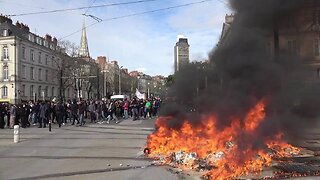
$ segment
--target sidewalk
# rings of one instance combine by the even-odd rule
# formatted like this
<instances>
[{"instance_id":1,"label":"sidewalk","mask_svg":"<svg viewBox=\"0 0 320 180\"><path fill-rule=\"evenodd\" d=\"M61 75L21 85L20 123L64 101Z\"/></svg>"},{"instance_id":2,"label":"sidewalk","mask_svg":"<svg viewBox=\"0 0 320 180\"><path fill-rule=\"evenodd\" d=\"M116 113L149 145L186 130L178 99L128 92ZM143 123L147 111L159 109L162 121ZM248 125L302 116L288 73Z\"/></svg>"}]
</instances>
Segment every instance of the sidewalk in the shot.
<instances>
[{"instance_id":1,"label":"sidewalk","mask_svg":"<svg viewBox=\"0 0 320 180\"><path fill-rule=\"evenodd\" d=\"M153 125L149 126L152 119L136 121L126 120L118 124L87 124L83 127L67 125L59 129L57 125L53 125L52 132L48 132L48 128L40 128L32 127L24 129L21 128L21 143L13 144L13 129L8 129L0 130L0 179L99 179L103 180L108 179L114 179L147 180L151 179L160 180L174 180L178 177L162 167L151 166L151 161L143 157L143 149L145 146L147 135L153 132Z\"/></svg>"}]
</instances>

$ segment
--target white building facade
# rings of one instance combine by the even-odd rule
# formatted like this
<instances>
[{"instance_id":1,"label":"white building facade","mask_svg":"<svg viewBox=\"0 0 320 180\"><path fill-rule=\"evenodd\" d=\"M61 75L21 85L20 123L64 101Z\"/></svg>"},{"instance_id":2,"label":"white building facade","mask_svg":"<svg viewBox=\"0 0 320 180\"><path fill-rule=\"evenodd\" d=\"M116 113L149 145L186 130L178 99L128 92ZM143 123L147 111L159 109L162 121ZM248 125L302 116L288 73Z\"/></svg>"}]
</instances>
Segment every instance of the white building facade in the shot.
<instances>
[{"instance_id":1,"label":"white building facade","mask_svg":"<svg viewBox=\"0 0 320 180\"><path fill-rule=\"evenodd\" d=\"M13 103L17 104L25 101L36 100L50 100L59 95L59 63L61 63L57 55L57 40L48 35L44 38L38 36L30 32L27 26L18 22L13 26L11 19L0 15L0 52L1 56L0 77L0 101L5 102Z\"/></svg>"}]
</instances>

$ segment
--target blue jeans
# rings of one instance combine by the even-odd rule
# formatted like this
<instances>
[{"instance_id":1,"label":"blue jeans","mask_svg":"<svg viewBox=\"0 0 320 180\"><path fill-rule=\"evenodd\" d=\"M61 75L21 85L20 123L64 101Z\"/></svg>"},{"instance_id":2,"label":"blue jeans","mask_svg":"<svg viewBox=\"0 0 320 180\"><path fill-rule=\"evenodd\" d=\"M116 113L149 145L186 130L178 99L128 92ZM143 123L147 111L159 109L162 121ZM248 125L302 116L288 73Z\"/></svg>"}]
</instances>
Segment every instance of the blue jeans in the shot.
<instances>
[{"instance_id":1,"label":"blue jeans","mask_svg":"<svg viewBox=\"0 0 320 180\"><path fill-rule=\"evenodd\" d=\"M85 121L84 120L84 114L80 114L80 124L83 125Z\"/></svg>"},{"instance_id":2,"label":"blue jeans","mask_svg":"<svg viewBox=\"0 0 320 180\"><path fill-rule=\"evenodd\" d=\"M128 110L124 110L124 115L125 119L128 119Z\"/></svg>"}]
</instances>

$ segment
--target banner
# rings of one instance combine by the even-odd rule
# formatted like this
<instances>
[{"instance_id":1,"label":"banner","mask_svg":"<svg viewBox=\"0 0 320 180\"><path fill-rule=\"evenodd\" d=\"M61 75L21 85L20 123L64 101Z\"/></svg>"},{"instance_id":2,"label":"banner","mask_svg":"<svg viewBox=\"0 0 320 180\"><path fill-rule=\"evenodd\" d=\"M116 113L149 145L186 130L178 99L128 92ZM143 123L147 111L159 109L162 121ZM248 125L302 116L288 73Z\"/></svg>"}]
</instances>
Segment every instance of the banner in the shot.
<instances>
[{"instance_id":1,"label":"banner","mask_svg":"<svg viewBox=\"0 0 320 180\"><path fill-rule=\"evenodd\" d=\"M138 99L145 99L145 94L144 93L140 93L138 89L136 89L136 93L135 94Z\"/></svg>"}]
</instances>

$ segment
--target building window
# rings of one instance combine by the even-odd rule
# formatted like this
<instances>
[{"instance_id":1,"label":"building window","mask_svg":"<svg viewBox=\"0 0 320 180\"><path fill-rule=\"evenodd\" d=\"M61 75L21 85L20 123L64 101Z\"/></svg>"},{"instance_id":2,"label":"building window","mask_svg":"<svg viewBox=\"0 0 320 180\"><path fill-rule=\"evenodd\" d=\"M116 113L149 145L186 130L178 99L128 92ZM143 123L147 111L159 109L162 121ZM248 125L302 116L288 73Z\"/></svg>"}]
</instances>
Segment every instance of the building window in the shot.
<instances>
[{"instance_id":1,"label":"building window","mask_svg":"<svg viewBox=\"0 0 320 180\"><path fill-rule=\"evenodd\" d=\"M45 97L48 97L48 86L46 86L45 89Z\"/></svg>"},{"instance_id":2,"label":"building window","mask_svg":"<svg viewBox=\"0 0 320 180\"><path fill-rule=\"evenodd\" d=\"M33 97L34 95L34 86L32 84L30 87L30 97Z\"/></svg>"},{"instance_id":3,"label":"building window","mask_svg":"<svg viewBox=\"0 0 320 180\"><path fill-rule=\"evenodd\" d=\"M288 52L292 55L297 55L298 53L298 49L296 40L289 40L288 43Z\"/></svg>"},{"instance_id":4,"label":"building window","mask_svg":"<svg viewBox=\"0 0 320 180\"><path fill-rule=\"evenodd\" d=\"M25 79L26 77L26 66L24 64L22 67L22 78Z\"/></svg>"},{"instance_id":5,"label":"building window","mask_svg":"<svg viewBox=\"0 0 320 180\"><path fill-rule=\"evenodd\" d=\"M9 73L8 66L4 66L3 69L3 79L6 81L8 81L9 77Z\"/></svg>"},{"instance_id":6,"label":"building window","mask_svg":"<svg viewBox=\"0 0 320 180\"><path fill-rule=\"evenodd\" d=\"M45 73L45 80L48 81L48 70L46 70Z\"/></svg>"},{"instance_id":7,"label":"building window","mask_svg":"<svg viewBox=\"0 0 320 180\"><path fill-rule=\"evenodd\" d=\"M48 55L45 55L45 64L48 65Z\"/></svg>"},{"instance_id":8,"label":"building window","mask_svg":"<svg viewBox=\"0 0 320 180\"><path fill-rule=\"evenodd\" d=\"M54 97L55 96L54 93L55 89L56 88L52 87L51 96Z\"/></svg>"},{"instance_id":9,"label":"building window","mask_svg":"<svg viewBox=\"0 0 320 180\"><path fill-rule=\"evenodd\" d=\"M38 97L43 97L42 91L42 87L40 86L39 85L38 92Z\"/></svg>"},{"instance_id":10,"label":"building window","mask_svg":"<svg viewBox=\"0 0 320 180\"><path fill-rule=\"evenodd\" d=\"M29 34L29 41L34 42L35 40L33 39L35 39L33 35L31 34Z\"/></svg>"},{"instance_id":11,"label":"building window","mask_svg":"<svg viewBox=\"0 0 320 180\"><path fill-rule=\"evenodd\" d=\"M22 47L22 58L25 59L26 59L26 48L24 47Z\"/></svg>"},{"instance_id":12,"label":"building window","mask_svg":"<svg viewBox=\"0 0 320 180\"><path fill-rule=\"evenodd\" d=\"M38 55L38 61L41 65L42 62L41 61L41 52L39 52Z\"/></svg>"},{"instance_id":13,"label":"building window","mask_svg":"<svg viewBox=\"0 0 320 180\"><path fill-rule=\"evenodd\" d=\"M9 59L9 52L8 47L4 47L3 50L3 59L4 61L8 61Z\"/></svg>"},{"instance_id":14,"label":"building window","mask_svg":"<svg viewBox=\"0 0 320 180\"><path fill-rule=\"evenodd\" d=\"M30 70L30 77L33 81L34 79L34 67L31 67Z\"/></svg>"},{"instance_id":15,"label":"building window","mask_svg":"<svg viewBox=\"0 0 320 180\"><path fill-rule=\"evenodd\" d=\"M50 78L52 79L49 79L53 82L56 82L57 75L56 75L54 70L52 70L50 74L51 75Z\"/></svg>"},{"instance_id":16,"label":"building window","mask_svg":"<svg viewBox=\"0 0 320 180\"><path fill-rule=\"evenodd\" d=\"M27 85L22 85L22 93L21 91L22 96L25 96L26 86Z\"/></svg>"},{"instance_id":17,"label":"building window","mask_svg":"<svg viewBox=\"0 0 320 180\"><path fill-rule=\"evenodd\" d=\"M6 98L8 95L8 90L7 86L3 86L2 90L2 94L3 98Z\"/></svg>"},{"instance_id":18,"label":"building window","mask_svg":"<svg viewBox=\"0 0 320 180\"><path fill-rule=\"evenodd\" d=\"M39 69L38 72L38 80L41 81L42 81L42 69Z\"/></svg>"},{"instance_id":19,"label":"building window","mask_svg":"<svg viewBox=\"0 0 320 180\"><path fill-rule=\"evenodd\" d=\"M52 62L51 62L53 67L54 67L54 63L55 59L53 55L52 57Z\"/></svg>"},{"instance_id":20,"label":"building window","mask_svg":"<svg viewBox=\"0 0 320 180\"><path fill-rule=\"evenodd\" d=\"M33 61L34 61L34 50L31 49L30 52L30 60Z\"/></svg>"},{"instance_id":21,"label":"building window","mask_svg":"<svg viewBox=\"0 0 320 180\"><path fill-rule=\"evenodd\" d=\"M69 98L70 96L70 89L68 87L67 92L67 93L66 97Z\"/></svg>"},{"instance_id":22,"label":"building window","mask_svg":"<svg viewBox=\"0 0 320 180\"><path fill-rule=\"evenodd\" d=\"M319 39L315 39L314 42L314 56L320 56L320 52Z\"/></svg>"}]
</instances>

